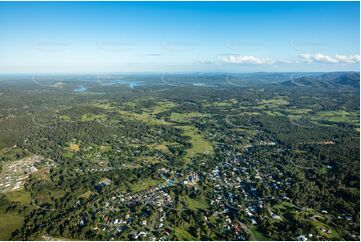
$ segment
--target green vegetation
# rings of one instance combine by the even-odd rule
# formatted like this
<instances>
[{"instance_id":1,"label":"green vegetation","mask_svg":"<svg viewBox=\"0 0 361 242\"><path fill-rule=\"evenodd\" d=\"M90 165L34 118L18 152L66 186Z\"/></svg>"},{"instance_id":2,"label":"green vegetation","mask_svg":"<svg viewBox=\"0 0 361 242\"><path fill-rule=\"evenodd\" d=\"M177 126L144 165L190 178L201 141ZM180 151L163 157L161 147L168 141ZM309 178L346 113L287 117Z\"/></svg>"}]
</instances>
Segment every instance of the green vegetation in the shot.
<instances>
[{"instance_id":1,"label":"green vegetation","mask_svg":"<svg viewBox=\"0 0 361 242\"><path fill-rule=\"evenodd\" d=\"M5 214L0 214L0 240L4 241L6 240L10 240L12 232L13 232L17 229L21 228L21 227L23 223L23 217L20 215L13 213L7 213Z\"/></svg>"},{"instance_id":2,"label":"green vegetation","mask_svg":"<svg viewBox=\"0 0 361 242\"><path fill-rule=\"evenodd\" d=\"M144 180L143 180L136 182L132 184L131 185L130 190L131 188L132 192L138 192L143 191L149 188L149 187L153 187L157 185L162 183L162 181L160 180L146 179Z\"/></svg>"},{"instance_id":3,"label":"green vegetation","mask_svg":"<svg viewBox=\"0 0 361 242\"><path fill-rule=\"evenodd\" d=\"M94 193L92 191L88 191L84 193L79 196L81 198L89 199L88 198Z\"/></svg>"},{"instance_id":4,"label":"green vegetation","mask_svg":"<svg viewBox=\"0 0 361 242\"><path fill-rule=\"evenodd\" d=\"M171 120L175 122L192 122L190 121L194 118L202 117L205 116L201 113L196 112L193 112L189 113L172 113L171 116Z\"/></svg>"},{"instance_id":5,"label":"green vegetation","mask_svg":"<svg viewBox=\"0 0 361 242\"><path fill-rule=\"evenodd\" d=\"M186 198L186 203L188 208L193 209L207 209L208 207L206 200L204 198L200 199L194 199L187 197Z\"/></svg>"},{"instance_id":6,"label":"green vegetation","mask_svg":"<svg viewBox=\"0 0 361 242\"><path fill-rule=\"evenodd\" d=\"M60 120L67 121L71 121L71 117L67 115L62 115L58 118L60 118Z\"/></svg>"},{"instance_id":7,"label":"green vegetation","mask_svg":"<svg viewBox=\"0 0 361 242\"><path fill-rule=\"evenodd\" d=\"M348 112L344 110L336 110L334 111L325 111L319 112L312 116L311 118L312 120L320 122L325 121L337 123L346 123L353 124L357 125L359 122L359 115L355 112Z\"/></svg>"},{"instance_id":8,"label":"green vegetation","mask_svg":"<svg viewBox=\"0 0 361 242\"><path fill-rule=\"evenodd\" d=\"M259 232L255 226L251 226L250 229L251 234L251 238L252 240L261 241L270 241L271 239L260 232Z\"/></svg>"},{"instance_id":9,"label":"green vegetation","mask_svg":"<svg viewBox=\"0 0 361 242\"><path fill-rule=\"evenodd\" d=\"M6 192L5 195L9 201L18 202L24 204L29 204L31 201L31 194L29 192L23 191L14 191L12 192Z\"/></svg>"},{"instance_id":10,"label":"green vegetation","mask_svg":"<svg viewBox=\"0 0 361 242\"><path fill-rule=\"evenodd\" d=\"M289 82L289 74L254 74L273 81L279 78L285 82L260 84L257 78L248 78L251 82L226 82L223 74L197 75L170 75L165 83L159 75L127 75L127 79L145 84L131 88L123 84L104 85L92 81L90 76L68 78L61 88L35 85L23 76L0 82L0 239L23 240L166 240L215 240L219 241L266 240L298 240L304 237L310 240L359 240L360 196L359 84L353 82L358 79L351 73L322 75L299 80L304 86L296 86ZM72 91L79 86L85 86L89 89L80 94Z\"/></svg>"},{"instance_id":11,"label":"green vegetation","mask_svg":"<svg viewBox=\"0 0 361 242\"><path fill-rule=\"evenodd\" d=\"M186 151L186 158L190 158L196 155L196 154L209 153L212 151L212 146L208 141L203 138L201 134L199 134L196 128L188 126L177 126L177 127L182 129L185 136L190 137L190 142L192 145L192 147Z\"/></svg>"},{"instance_id":12,"label":"green vegetation","mask_svg":"<svg viewBox=\"0 0 361 242\"><path fill-rule=\"evenodd\" d=\"M178 240L184 240L188 241L191 240L195 240L195 238L185 229L187 228L181 227L177 227L175 228L174 229L176 237L177 235Z\"/></svg>"},{"instance_id":13,"label":"green vegetation","mask_svg":"<svg viewBox=\"0 0 361 242\"><path fill-rule=\"evenodd\" d=\"M81 117L81 121L85 122L89 121L102 120L100 119L104 118L104 115L100 115L88 114L83 114Z\"/></svg>"},{"instance_id":14,"label":"green vegetation","mask_svg":"<svg viewBox=\"0 0 361 242\"><path fill-rule=\"evenodd\" d=\"M172 102L166 101L162 102L158 102L156 106L154 107L153 108L152 113L154 114L158 114L162 112L164 112L171 109L172 108L176 106L176 104Z\"/></svg>"}]
</instances>

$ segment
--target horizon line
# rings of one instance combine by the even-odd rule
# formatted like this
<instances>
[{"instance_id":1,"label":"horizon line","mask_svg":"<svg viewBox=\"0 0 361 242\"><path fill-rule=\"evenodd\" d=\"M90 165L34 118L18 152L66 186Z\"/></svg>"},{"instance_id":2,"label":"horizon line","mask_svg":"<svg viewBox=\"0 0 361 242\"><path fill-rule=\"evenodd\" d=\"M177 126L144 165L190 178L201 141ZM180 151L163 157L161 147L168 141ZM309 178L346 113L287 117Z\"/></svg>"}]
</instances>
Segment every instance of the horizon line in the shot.
<instances>
[{"instance_id":1,"label":"horizon line","mask_svg":"<svg viewBox=\"0 0 361 242\"><path fill-rule=\"evenodd\" d=\"M211 72L197 71L171 72L173 71L167 72L147 72L149 71L141 72L38 72L34 73L30 72L18 72L0 73L0 75L61 75L59 74L68 75L90 75L113 74L131 75L140 74L193 74L246 74L269 73L275 73L273 74L280 73L343 73L352 72L359 73L360 75L360 70L349 70L345 71L265 71L243 72L234 72L230 71L226 72Z\"/></svg>"}]
</instances>

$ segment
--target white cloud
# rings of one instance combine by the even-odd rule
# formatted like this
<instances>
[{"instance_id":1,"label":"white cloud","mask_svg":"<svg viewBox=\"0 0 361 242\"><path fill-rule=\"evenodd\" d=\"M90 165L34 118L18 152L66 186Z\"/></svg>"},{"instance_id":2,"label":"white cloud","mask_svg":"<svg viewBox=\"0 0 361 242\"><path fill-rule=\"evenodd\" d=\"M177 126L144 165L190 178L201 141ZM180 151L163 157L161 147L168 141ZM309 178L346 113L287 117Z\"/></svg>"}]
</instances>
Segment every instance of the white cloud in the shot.
<instances>
[{"instance_id":1,"label":"white cloud","mask_svg":"<svg viewBox=\"0 0 361 242\"><path fill-rule=\"evenodd\" d=\"M266 58L261 58L250 55L247 56L231 54L218 55L222 62L229 64L244 64L263 65L292 64L299 64L300 62L296 60L284 59L278 59L278 60ZM338 54L334 56L326 55L321 53L311 54L307 53L303 53L298 56L303 62L310 63L336 64L351 64L360 62L360 55L340 55Z\"/></svg>"},{"instance_id":2,"label":"white cloud","mask_svg":"<svg viewBox=\"0 0 361 242\"><path fill-rule=\"evenodd\" d=\"M292 64L297 62L287 59L279 59L274 63L281 64Z\"/></svg>"},{"instance_id":3,"label":"white cloud","mask_svg":"<svg viewBox=\"0 0 361 242\"><path fill-rule=\"evenodd\" d=\"M220 56L221 60L229 64L271 64L275 62L267 58L260 58L252 56L231 55L226 55L228 56Z\"/></svg>"},{"instance_id":4,"label":"white cloud","mask_svg":"<svg viewBox=\"0 0 361 242\"><path fill-rule=\"evenodd\" d=\"M355 63L360 62L360 56L358 55L351 55L347 56L343 55L336 55L335 59L336 58L339 61L345 63Z\"/></svg>"},{"instance_id":5,"label":"white cloud","mask_svg":"<svg viewBox=\"0 0 361 242\"><path fill-rule=\"evenodd\" d=\"M339 63L356 63L360 61L360 56L358 55L351 55L347 56L343 55L335 55L334 57L326 55L319 53L313 55L306 53L304 54L300 54L299 57L300 58L304 61L308 63L324 63L328 64Z\"/></svg>"}]
</instances>

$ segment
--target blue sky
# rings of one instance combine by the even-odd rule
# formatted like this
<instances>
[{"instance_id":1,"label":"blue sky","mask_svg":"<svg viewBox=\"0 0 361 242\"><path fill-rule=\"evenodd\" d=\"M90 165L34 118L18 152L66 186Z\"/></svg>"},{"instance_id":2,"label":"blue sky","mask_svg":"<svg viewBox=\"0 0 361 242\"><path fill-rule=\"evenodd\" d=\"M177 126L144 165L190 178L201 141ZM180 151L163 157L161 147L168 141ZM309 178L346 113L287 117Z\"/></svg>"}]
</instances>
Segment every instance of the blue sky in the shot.
<instances>
[{"instance_id":1,"label":"blue sky","mask_svg":"<svg viewBox=\"0 0 361 242\"><path fill-rule=\"evenodd\" d=\"M359 2L0 2L0 73L78 72L224 72L285 71L326 71L359 70L360 39Z\"/></svg>"}]
</instances>

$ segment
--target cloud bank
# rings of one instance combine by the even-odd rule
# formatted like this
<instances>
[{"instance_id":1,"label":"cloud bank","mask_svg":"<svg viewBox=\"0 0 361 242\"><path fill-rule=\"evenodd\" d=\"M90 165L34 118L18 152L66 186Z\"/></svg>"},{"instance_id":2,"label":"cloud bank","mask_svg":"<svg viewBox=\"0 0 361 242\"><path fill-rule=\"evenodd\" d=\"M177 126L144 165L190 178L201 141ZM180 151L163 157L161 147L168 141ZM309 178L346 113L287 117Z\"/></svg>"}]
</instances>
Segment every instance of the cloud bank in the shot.
<instances>
[{"instance_id":1,"label":"cloud bank","mask_svg":"<svg viewBox=\"0 0 361 242\"><path fill-rule=\"evenodd\" d=\"M325 55L321 53L312 54L306 53L298 55L298 59L289 60L287 59L283 59L273 60L275 59L257 57L252 55L235 55L231 54L219 55L220 60L224 63L229 64L237 64L241 65L243 64L259 65L294 64L298 64L302 62L310 64L314 63L315 64L355 64L360 62L360 55L354 54L356 55L342 55L338 54L333 56Z\"/></svg>"},{"instance_id":2,"label":"cloud bank","mask_svg":"<svg viewBox=\"0 0 361 242\"><path fill-rule=\"evenodd\" d=\"M306 54L301 54L300 53L299 58L307 63L315 63L334 64L338 64L336 63L343 64L349 64L356 63L360 62L360 56L358 55L347 55L349 56L344 55L340 55L330 56L319 53L312 55L313 54L304 53Z\"/></svg>"},{"instance_id":3,"label":"cloud bank","mask_svg":"<svg viewBox=\"0 0 361 242\"><path fill-rule=\"evenodd\" d=\"M272 64L273 62L273 61L267 58L260 58L253 56L249 56L233 55L230 55L226 56L220 56L221 60L229 64Z\"/></svg>"}]
</instances>

